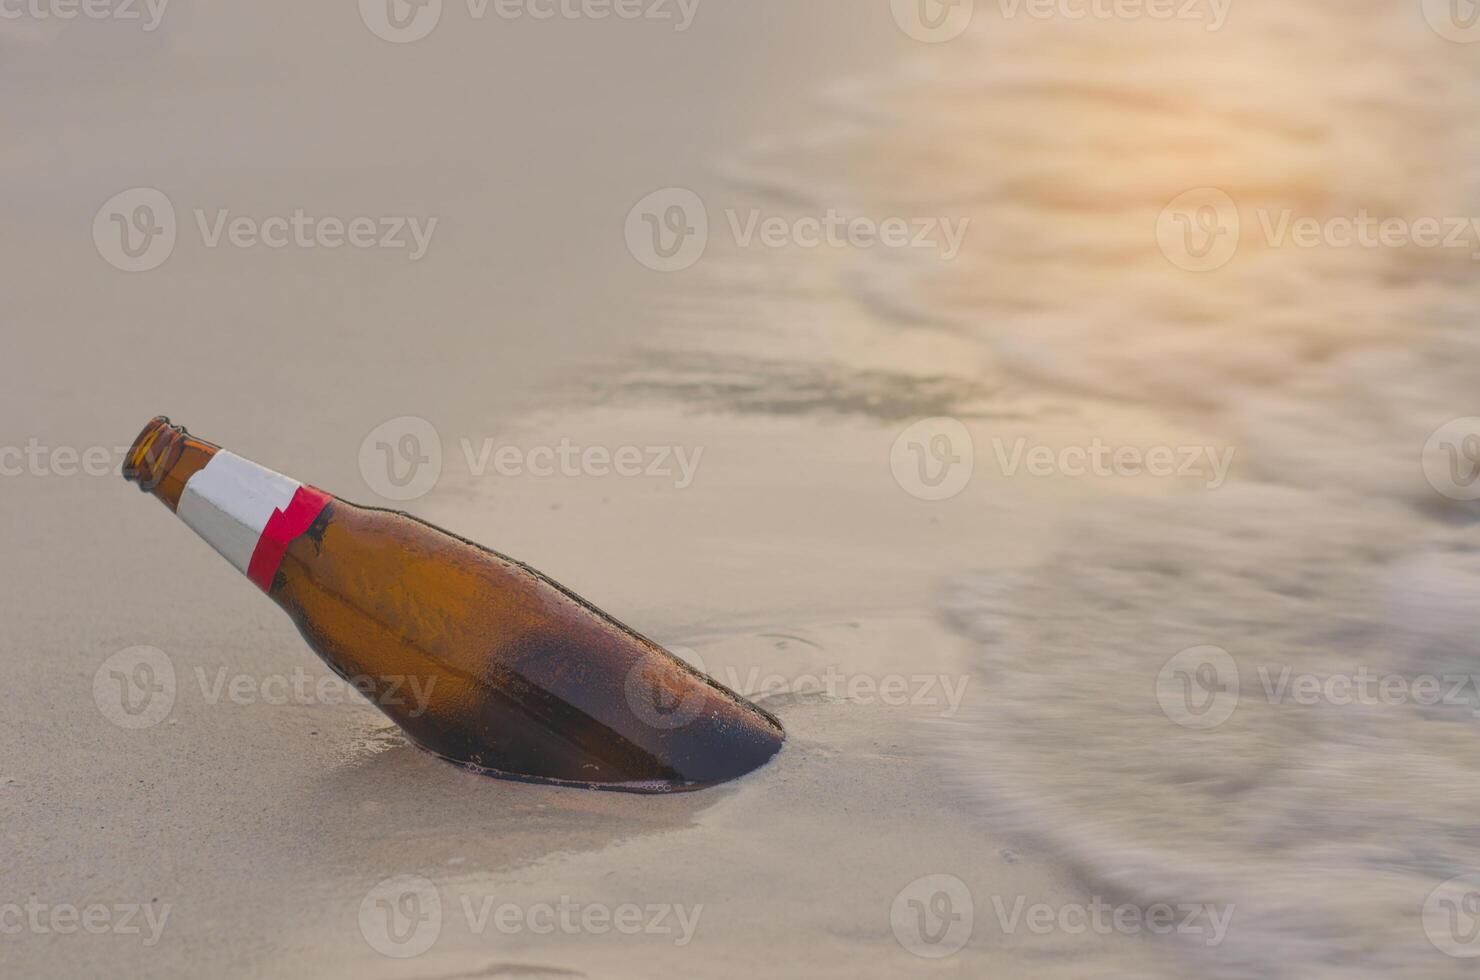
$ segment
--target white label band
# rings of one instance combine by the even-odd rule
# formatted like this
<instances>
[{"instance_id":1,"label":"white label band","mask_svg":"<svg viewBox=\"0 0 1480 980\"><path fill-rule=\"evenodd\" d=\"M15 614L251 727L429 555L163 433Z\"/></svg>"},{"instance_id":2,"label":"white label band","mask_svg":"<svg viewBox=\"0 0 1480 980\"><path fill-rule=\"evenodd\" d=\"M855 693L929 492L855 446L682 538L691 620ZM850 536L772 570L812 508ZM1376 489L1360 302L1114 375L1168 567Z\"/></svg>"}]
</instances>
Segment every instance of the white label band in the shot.
<instances>
[{"instance_id":1,"label":"white label band","mask_svg":"<svg viewBox=\"0 0 1480 980\"><path fill-rule=\"evenodd\" d=\"M179 517L240 571L246 575L262 534L277 511L286 511L302 483L223 450L217 452L207 465L189 478L183 491L176 512Z\"/></svg>"}]
</instances>

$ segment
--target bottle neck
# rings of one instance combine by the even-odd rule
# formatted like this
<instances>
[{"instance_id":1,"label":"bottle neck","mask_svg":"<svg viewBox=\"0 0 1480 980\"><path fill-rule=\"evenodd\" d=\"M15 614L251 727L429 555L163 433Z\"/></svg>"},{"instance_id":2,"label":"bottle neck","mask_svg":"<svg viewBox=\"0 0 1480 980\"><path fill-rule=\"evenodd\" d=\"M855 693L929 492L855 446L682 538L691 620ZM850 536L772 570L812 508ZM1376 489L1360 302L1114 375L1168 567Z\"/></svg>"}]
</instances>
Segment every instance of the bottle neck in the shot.
<instances>
[{"instance_id":1,"label":"bottle neck","mask_svg":"<svg viewBox=\"0 0 1480 980\"><path fill-rule=\"evenodd\" d=\"M308 529L332 500L331 496L192 436L162 416L150 421L135 443L125 464L124 476L155 495L216 550L263 590L269 591L290 542Z\"/></svg>"},{"instance_id":2,"label":"bottle neck","mask_svg":"<svg viewBox=\"0 0 1480 980\"><path fill-rule=\"evenodd\" d=\"M177 511L186 485L195 473L205 468L221 448L192 436L183 427L171 424L168 418L160 416L150 421L135 440L126 458L122 472L125 479L137 483L142 491L153 494L172 511Z\"/></svg>"}]
</instances>

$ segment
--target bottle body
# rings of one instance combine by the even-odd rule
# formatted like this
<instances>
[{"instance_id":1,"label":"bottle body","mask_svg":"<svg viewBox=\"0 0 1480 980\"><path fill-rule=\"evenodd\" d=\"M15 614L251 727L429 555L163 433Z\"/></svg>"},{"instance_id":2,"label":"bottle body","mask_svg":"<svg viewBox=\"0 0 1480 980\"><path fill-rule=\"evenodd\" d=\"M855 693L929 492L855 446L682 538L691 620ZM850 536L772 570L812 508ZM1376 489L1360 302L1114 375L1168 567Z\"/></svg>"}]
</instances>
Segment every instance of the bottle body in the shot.
<instances>
[{"instance_id":1,"label":"bottle body","mask_svg":"<svg viewBox=\"0 0 1480 980\"><path fill-rule=\"evenodd\" d=\"M312 648L334 671L349 680L423 748L465 766L497 775L637 791L667 791L712 785L753 770L776 753L784 737L776 720L530 567L403 513L357 506L225 453L157 419L140 437L125 473L155 494L284 609Z\"/></svg>"}]
</instances>

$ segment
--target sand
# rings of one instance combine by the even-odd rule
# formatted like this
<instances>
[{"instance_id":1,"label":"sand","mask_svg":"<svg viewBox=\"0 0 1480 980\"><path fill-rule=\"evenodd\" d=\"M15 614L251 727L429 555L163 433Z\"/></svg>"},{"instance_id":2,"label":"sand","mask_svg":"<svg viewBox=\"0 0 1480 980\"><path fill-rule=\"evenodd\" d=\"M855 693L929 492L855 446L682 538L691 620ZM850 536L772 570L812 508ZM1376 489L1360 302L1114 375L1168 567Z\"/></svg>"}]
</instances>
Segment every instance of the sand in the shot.
<instances>
[{"instance_id":1,"label":"sand","mask_svg":"<svg viewBox=\"0 0 1480 980\"><path fill-rule=\"evenodd\" d=\"M6 972L42 976L654 976L1251 977L1460 976L1475 949L1473 686L1456 705L1300 703L1267 687L1292 676L1474 677L1475 503L1441 492L1433 433L1474 413L1473 249L1276 244L1256 216L1434 218L1475 215L1472 49L1441 38L1439 4L1249 2L1211 22L1041 18L984 3L960 38L920 44L895 27L905 4L751 0L704 5L687 31L646 21L476 21L450 3L432 37L404 45L378 40L350 11L259 5L232 11L171 10L157 33L112 23L0 22L0 76L27 96L4 106L6 385L0 451L36 449L20 475L1 477L11 746L0 772L0 931ZM90 447L110 458L158 411L248 457L367 505L396 503L406 434L421 433L404 509L537 566L778 714L790 736L775 762L734 784L671 798L592 793L482 779L424 755L329 679L284 617L166 511L110 474L72 473ZM437 220L425 250L207 247L211 221L288 215ZM103 202L132 187L158 188L180 215L178 243L159 267L141 272L88 233ZM1244 211L1235 256L1201 272L1158 231L1182 193L1210 186ZM925 248L816 244L828 221L927 221ZM704 254L644 248L643 199L660 227L696 195L710 223ZM1192 459L1181 475L1082 470L1095 445ZM1167 697L1211 668L1231 713L1206 725ZM638 453L643 471L625 476L553 464L565 452Z\"/></svg>"},{"instance_id":2,"label":"sand","mask_svg":"<svg viewBox=\"0 0 1480 980\"><path fill-rule=\"evenodd\" d=\"M896 976L926 967L941 975L1135 973L1161 956L1142 936L1003 931L991 901L1084 905L1094 897L1064 868L994 832L948 794L932 726L982 695L963 642L937 622L935 584L953 569L1027 562L1041 549L1056 503L1082 491L982 478L953 502L923 503L891 476L890 449L908 420L963 401L974 428L991 412L1029 419L1043 408L1033 391L1003 394L986 357L932 331L899 336L846 289L846 256L789 249L748 255L721 246L685 279L643 269L622 242L626 211L651 189L678 184L743 206L778 206L735 169L738 149L770 132L804 131L837 78L897 57L905 45L883 5L865 18L844 2L707 4L683 37L643 23L466 24L403 47L374 39L349 9L170 10L152 34L113 21L0 24L1 72L18 97L4 107L7 234L0 243L6 311L5 444L37 454L2 485L9 749L0 768L0 813L7 829L0 893L4 972L20 976L527 976ZM786 724L790 741L775 763L734 785L668 799L564 790L477 778L409 747L378 712L337 688L282 614L170 515L110 472L78 473L68 452L116 454L158 412L244 455L363 503L388 505L360 468L361 445L376 426L404 415L427 419L443 440L442 479L404 508L534 564L768 705ZM317 215L438 218L427 252L207 247L196 217L291 215L298 207ZM485 439L498 445L702 448L694 477L507 477L474 468ZM130 187L158 188L179 213L179 242L159 268L130 274L110 266L88 233L101 204ZM975 925L960 951L930 962L909 951L910 902L935 899L929 876L953 875L972 893ZM543 927L571 907L579 927ZM631 911L637 934L609 923Z\"/></svg>"}]
</instances>

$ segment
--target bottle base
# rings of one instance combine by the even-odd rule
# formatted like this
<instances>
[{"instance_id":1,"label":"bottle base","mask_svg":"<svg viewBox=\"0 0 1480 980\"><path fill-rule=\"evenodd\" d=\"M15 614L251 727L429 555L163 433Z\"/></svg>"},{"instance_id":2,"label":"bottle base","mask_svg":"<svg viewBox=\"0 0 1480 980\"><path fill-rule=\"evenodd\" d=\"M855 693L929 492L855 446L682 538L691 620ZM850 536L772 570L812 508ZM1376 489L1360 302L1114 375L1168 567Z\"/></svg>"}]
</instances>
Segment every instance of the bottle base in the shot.
<instances>
[{"instance_id":1,"label":"bottle base","mask_svg":"<svg viewBox=\"0 0 1480 980\"><path fill-rule=\"evenodd\" d=\"M562 779L510 772L487 767L448 756L425 747L408 737L408 742L424 753L474 774L508 781L583 790L593 790L648 795L662 795L697 791L728 783L761 769L769 764L774 755L753 769L722 780L699 782L661 779L625 781L586 781Z\"/></svg>"}]
</instances>

